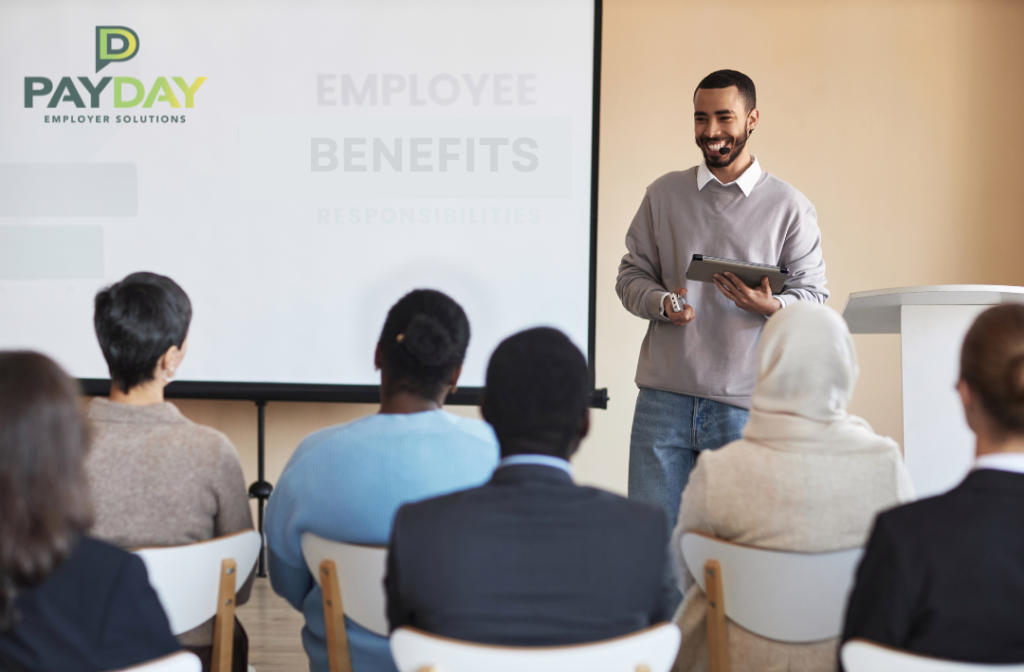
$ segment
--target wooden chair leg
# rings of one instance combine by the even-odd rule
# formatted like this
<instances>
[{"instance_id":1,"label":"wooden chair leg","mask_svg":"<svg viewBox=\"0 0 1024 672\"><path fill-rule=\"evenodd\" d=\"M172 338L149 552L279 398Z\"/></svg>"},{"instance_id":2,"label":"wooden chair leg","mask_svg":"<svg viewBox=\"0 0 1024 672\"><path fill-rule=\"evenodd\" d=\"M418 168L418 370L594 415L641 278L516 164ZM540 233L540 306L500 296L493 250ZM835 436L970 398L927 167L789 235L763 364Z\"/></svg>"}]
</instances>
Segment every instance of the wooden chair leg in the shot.
<instances>
[{"instance_id":1,"label":"wooden chair leg","mask_svg":"<svg viewBox=\"0 0 1024 672\"><path fill-rule=\"evenodd\" d=\"M720 563L716 560L709 560L704 565L705 592L707 603L706 618L709 660L709 672L729 672L730 666L722 577Z\"/></svg>"},{"instance_id":2,"label":"wooden chair leg","mask_svg":"<svg viewBox=\"0 0 1024 672\"><path fill-rule=\"evenodd\" d=\"M236 564L233 559L224 559L222 563L218 599L218 605L215 620L211 668L211 672L230 672L232 668L233 646L235 624Z\"/></svg>"},{"instance_id":3,"label":"wooden chair leg","mask_svg":"<svg viewBox=\"0 0 1024 672\"><path fill-rule=\"evenodd\" d=\"M332 560L323 560L319 566L327 642L330 672L352 672L352 666L348 640L344 620L344 612L336 566Z\"/></svg>"}]
</instances>

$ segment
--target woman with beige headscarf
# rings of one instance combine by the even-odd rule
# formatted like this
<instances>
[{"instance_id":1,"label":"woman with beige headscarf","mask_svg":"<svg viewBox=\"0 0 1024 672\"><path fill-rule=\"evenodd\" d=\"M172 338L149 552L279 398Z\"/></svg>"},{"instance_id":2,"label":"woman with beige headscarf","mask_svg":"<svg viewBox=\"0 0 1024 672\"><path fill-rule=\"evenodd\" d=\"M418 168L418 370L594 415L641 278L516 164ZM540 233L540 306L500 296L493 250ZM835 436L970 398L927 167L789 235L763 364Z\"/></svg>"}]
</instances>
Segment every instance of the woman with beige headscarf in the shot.
<instances>
[{"instance_id":1,"label":"woman with beige headscarf","mask_svg":"<svg viewBox=\"0 0 1024 672\"><path fill-rule=\"evenodd\" d=\"M685 531L698 531L733 542L770 549L814 553L863 546L878 512L914 498L897 442L875 434L867 422L846 412L859 372L853 341L843 319L830 308L798 301L770 318L760 341L750 420L743 431L743 438L720 449L702 453L682 497L679 520L671 546L683 601L675 618L683 637L676 671L693 672L708 670L705 598L684 563L678 543ZM807 644L793 644L764 639L730 622L727 631L732 672L825 671L837 668L838 638Z\"/></svg>"}]
</instances>

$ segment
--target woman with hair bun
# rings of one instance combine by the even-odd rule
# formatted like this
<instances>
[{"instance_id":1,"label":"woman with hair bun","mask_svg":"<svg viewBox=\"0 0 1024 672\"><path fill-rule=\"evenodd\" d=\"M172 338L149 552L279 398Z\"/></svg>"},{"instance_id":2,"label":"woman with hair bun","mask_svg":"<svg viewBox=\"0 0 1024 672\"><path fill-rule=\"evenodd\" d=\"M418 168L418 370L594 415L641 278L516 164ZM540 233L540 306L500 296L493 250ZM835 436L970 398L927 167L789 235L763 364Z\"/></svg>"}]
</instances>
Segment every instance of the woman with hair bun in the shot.
<instances>
[{"instance_id":1,"label":"woman with hair bun","mask_svg":"<svg viewBox=\"0 0 1024 672\"><path fill-rule=\"evenodd\" d=\"M267 505L266 528L270 574L274 590L305 614L306 624L301 634L312 672L329 672L321 590L309 572L302 556L301 537L306 531L336 541L372 545L388 545L394 514L402 504L480 485L488 479L499 461L498 446L492 429L483 421L463 418L441 410L445 398L457 385L470 336L469 322L461 306L442 292L420 289L407 294L390 309L376 348L375 363L381 374L381 407L377 414L319 431L305 438L290 459ZM395 672L387 638L377 635L346 619L353 672Z\"/></svg>"},{"instance_id":2,"label":"woman with hair bun","mask_svg":"<svg viewBox=\"0 0 1024 672\"><path fill-rule=\"evenodd\" d=\"M967 333L961 351L959 390L968 425L976 436L976 460L972 471L959 486L944 494L915 502L879 515L859 570L849 604L843 639L861 638L923 655L966 662L996 664L1024 662L1024 428L1024 304L994 306L981 314Z\"/></svg>"},{"instance_id":3,"label":"woman with hair bun","mask_svg":"<svg viewBox=\"0 0 1024 672\"><path fill-rule=\"evenodd\" d=\"M88 483L83 466L89 440L86 421L80 410L78 386L49 358L34 352L0 352L0 670L74 670L89 672L126 668L167 655L179 649L157 596L148 581L145 565L138 557L84 534L93 522Z\"/></svg>"}]
</instances>

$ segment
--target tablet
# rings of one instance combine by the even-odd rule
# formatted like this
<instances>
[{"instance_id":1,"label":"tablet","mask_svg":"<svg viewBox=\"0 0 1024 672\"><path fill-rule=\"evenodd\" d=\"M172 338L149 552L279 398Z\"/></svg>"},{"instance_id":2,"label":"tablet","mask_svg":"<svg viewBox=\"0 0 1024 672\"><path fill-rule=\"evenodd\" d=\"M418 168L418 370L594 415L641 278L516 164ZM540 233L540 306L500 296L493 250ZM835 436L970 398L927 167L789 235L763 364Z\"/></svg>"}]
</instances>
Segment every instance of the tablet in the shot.
<instances>
[{"instance_id":1,"label":"tablet","mask_svg":"<svg viewBox=\"0 0 1024 672\"><path fill-rule=\"evenodd\" d=\"M781 292L784 284L788 277L788 269L784 267L708 256L699 254L694 254L685 276L687 280L713 283L713 274L723 274L728 271L733 273L741 279L744 283L753 288L760 286L762 279L767 275L773 295Z\"/></svg>"}]
</instances>

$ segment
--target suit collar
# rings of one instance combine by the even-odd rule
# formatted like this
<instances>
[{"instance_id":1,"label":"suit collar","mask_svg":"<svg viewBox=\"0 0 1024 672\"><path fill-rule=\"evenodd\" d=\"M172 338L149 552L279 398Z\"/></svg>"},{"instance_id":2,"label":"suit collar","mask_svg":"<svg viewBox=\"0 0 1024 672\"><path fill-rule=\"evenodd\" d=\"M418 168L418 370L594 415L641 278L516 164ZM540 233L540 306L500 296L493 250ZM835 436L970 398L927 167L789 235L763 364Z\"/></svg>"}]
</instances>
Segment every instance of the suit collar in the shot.
<instances>
[{"instance_id":1,"label":"suit collar","mask_svg":"<svg viewBox=\"0 0 1024 672\"><path fill-rule=\"evenodd\" d=\"M564 470L556 467L534 464L518 464L514 465L503 466L496 469L491 479L491 483L506 484L534 482L543 482L556 484L573 485L572 477Z\"/></svg>"},{"instance_id":2,"label":"suit collar","mask_svg":"<svg viewBox=\"0 0 1024 672\"><path fill-rule=\"evenodd\" d=\"M995 492L1015 496L1024 497L1024 474L987 468L974 470L968 475L957 489L963 489L978 492Z\"/></svg>"}]
</instances>

